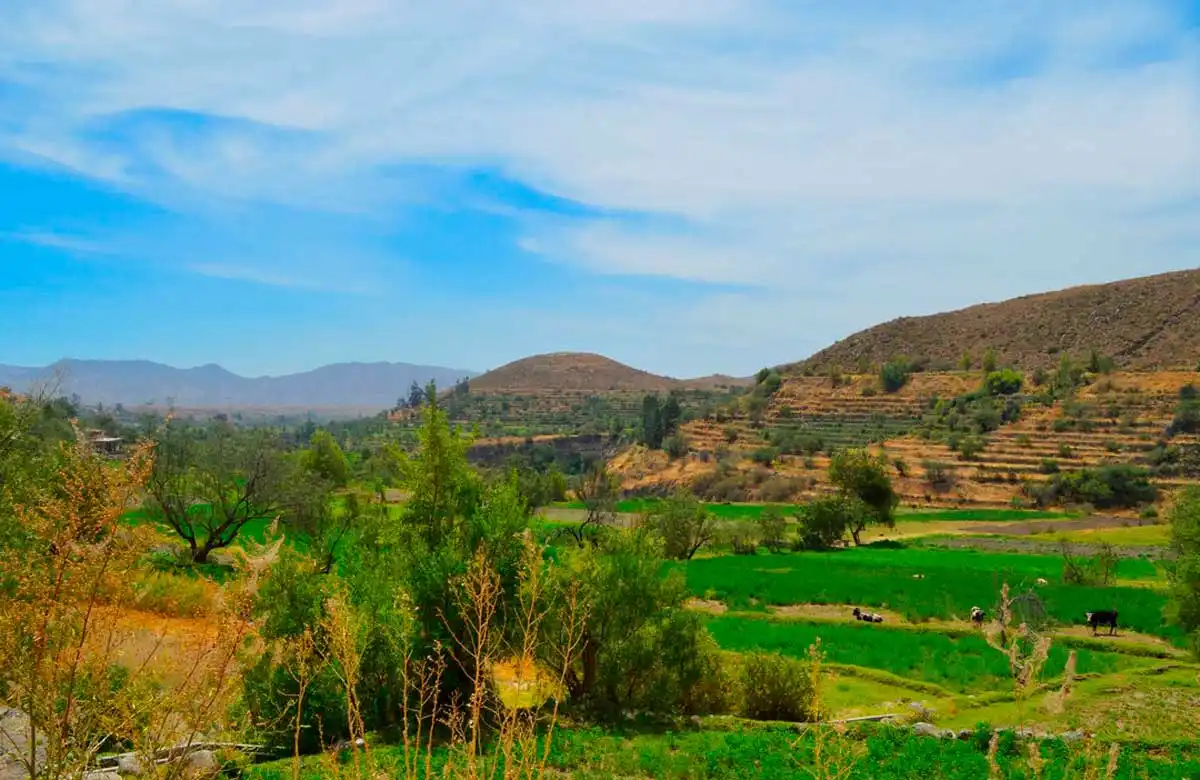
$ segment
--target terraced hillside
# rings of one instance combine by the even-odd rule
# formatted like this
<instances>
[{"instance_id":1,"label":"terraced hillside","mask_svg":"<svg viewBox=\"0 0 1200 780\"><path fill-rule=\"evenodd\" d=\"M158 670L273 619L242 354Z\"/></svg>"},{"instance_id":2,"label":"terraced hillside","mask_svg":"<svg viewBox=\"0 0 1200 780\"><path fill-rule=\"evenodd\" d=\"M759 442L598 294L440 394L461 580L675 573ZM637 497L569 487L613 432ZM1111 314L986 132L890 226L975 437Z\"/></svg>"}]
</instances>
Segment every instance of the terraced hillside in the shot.
<instances>
[{"instance_id":1,"label":"terraced hillside","mask_svg":"<svg viewBox=\"0 0 1200 780\"><path fill-rule=\"evenodd\" d=\"M1028 501L1027 486L1049 480L1054 473L1126 463L1151 468L1154 483L1167 491L1200 479L1194 464L1172 465L1161 443L1179 403L1179 389L1190 383L1200 387L1200 372L1121 372L1096 378L1067 400L1051 401L1033 391L1022 397L1020 418L976 439L976 452L929 434L928 416L937 399L954 399L979 387L984 376L979 372L917 373L905 387L893 394L881 393L877 376L856 376L835 388L828 377L793 376L786 379L759 416L726 407L683 428L691 453L673 461L665 453L631 449L613 462L630 492L658 494L677 484L690 484L714 500L794 500L827 490L828 453L844 446L867 446L890 457L894 482L905 504L916 506L1005 506ZM1195 435L1174 435L1168 444L1185 449L1200 442Z\"/></svg>"}]
</instances>

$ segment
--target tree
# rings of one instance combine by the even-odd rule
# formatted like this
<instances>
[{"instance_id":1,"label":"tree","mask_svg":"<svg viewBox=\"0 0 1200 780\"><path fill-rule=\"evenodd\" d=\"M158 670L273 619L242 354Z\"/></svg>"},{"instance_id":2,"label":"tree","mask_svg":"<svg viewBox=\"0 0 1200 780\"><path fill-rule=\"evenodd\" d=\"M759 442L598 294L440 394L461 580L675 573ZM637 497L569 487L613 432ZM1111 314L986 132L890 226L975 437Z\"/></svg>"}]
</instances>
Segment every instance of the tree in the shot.
<instances>
[{"instance_id":1,"label":"tree","mask_svg":"<svg viewBox=\"0 0 1200 780\"><path fill-rule=\"evenodd\" d=\"M778 553L785 545L785 539L787 524L786 519L780 511L773 507L766 507L758 519L757 524L759 528L762 545L768 548L771 553Z\"/></svg>"},{"instance_id":2,"label":"tree","mask_svg":"<svg viewBox=\"0 0 1200 780\"><path fill-rule=\"evenodd\" d=\"M895 522L894 511L899 502L888 474L886 457L873 457L864 449L847 449L835 453L830 462L829 477L843 498L861 501L865 511L854 513L849 528L855 544L860 545L860 534L868 524L876 524L894 528Z\"/></svg>"},{"instance_id":3,"label":"tree","mask_svg":"<svg viewBox=\"0 0 1200 780\"><path fill-rule=\"evenodd\" d=\"M969 350L964 350L958 362L959 369L963 371L969 371L973 367L974 361L972 356Z\"/></svg>"},{"instance_id":4,"label":"tree","mask_svg":"<svg viewBox=\"0 0 1200 780\"><path fill-rule=\"evenodd\" d=\"M1006 395L1013 395L1020 392L1023 382L1023 376L1018 372L1012 369L1007 368L1002 370L988 373L985 378L985 389L989 395L995 396Z\"/></svg>"},{"instance_id":5,"label":"tree","mask_svg":"<svg viewBox=\"0 0 1200 780\"><path fill-rule=\"evenodd\" d=\"M1200 488L1190 486L1180 491L1169 514L1171 533L1171 547L1176 557L1170 572L1171 592L1170 613L1171 619L1190 636L1193 653L1200 657Z\"/></svg>"},{"instance_id":6,"label":"tree","mask_svg":"<svg viewBox=\"0 0 1200 780\"><path fill-rule=\"evenodd\" d=\"M580 613L586 616L581 635L577 662L570 664L565 682L570 697L604 713L633 709L682 714L704 713L720 709L705 693L720 699L721 670L715 647L699 615L684 608L687 590L682 573L675 571L663 577L662 539L645 528L605 534L596 546L586 546L566 551L557 574L557 592L576 594ZM546 599L552 609L543 627L558 635L559 612L572 600L561 596ZM560 669L562 647L553 642L542 642L544 665Z\"/></svg>"},{"instance_id":7,"label":"tree","mask_svg":"<svg viewBox=\"0 0 1200 780\"><path fill-rule=\"evenodd\" d=\"M644 523L662 537L664 544L664 554L670 558L689 560L705 545L712 541L716 528L716 520L690 491L680 488L655 506L644 518Z\"/></svg>"},{"instance_id":8,"label":"tree","mask_svg":"<svg viewBox=\"0 0 1200 780\"><path fill-rule=\"evenodd\" d=\"M667 397L666 401L661 405L660 410L661 425L664 438L673 434L677 431L682 418L682 410L678 396L673 390Z\"/></svg>"},{"instance_id":9,"label":"tree","mask_svg":"<svg viewBox=\"0 0 1200 780\"><path fill-rule=\"evenodd\" d=\"M279 519L289 504L288 488L296 483L288 479L293 473L276 434L266 430L242 431L227 422L217 422L203 430L190 430L173 421L169 421L157 437L154 464L147 485L147 507L188 544L192 561L206 564L212 551L230 546L249 522Z\"/></svg>"},{"instance_id":10,"label":"tree","mask_svg":"<svg viewBox=\"0 0 1200 780\"><path fill-rule=\"evenodd\" d=\"M308 448L302 454L302 464L307 471L339 488L345 487L349 478L349 465L344 452L330 433L319 428L310 439Z\"/></svg>"},{"instance_id":11,"label":"tree","mask_svg":"<svg viewBox=\"0 0 1200 780\"><path fill-rule=\"evenodd\" d=\"M880 370L881 386L886 393L893 393L899 391L908 381L910 373L909 365L905 359L901 358L885 363Z\"/></svg>"},{"instance_id":12,"label":"tree","mask_svg":"<svg viewBox=\"0 0 1200 780\"><path fill-rule=\"evenodd\" d=\"M569 533L579 545L599 529L610 527L616 523L616 505L620 492L620 479L609 472L603 462L596 462L578 478L574 490L577 500L583 503L586 511L585 519L576 526L564 528L564 532Z\"/></svg>"},{"instance_id":13,"label":"tree","mask_svg":"<svg viewBox=\"0 0 1200 780\"><path fill-rule=\"evenodd\" d=\"M663 416L658 395L648 394L643 399L641 433L641 442L650 449L661 449L662 444L665 434Z\"/></svg>"},{"instance_id":14,"label":"tree","mask_svg":"<svg viewBox=\"0 0 1200 780\"><path fill-rule=\"evenodd\" d=\"M861 513L862 507L857 501L839 495L818 497L810 502L799 511L796 516L799 526L799 542L805 550L826 550L843 540L849 527L855 524L856 515Z\"/></svg>"},{"instance_id":15,"label":"tree","mask_svg":"<svg viewBox=\"0 0 1200 780\"><path fill-rule=\"evenodd\" d=\"M416 409L421 407L425 402L425 392L415 380L411 383L407 399L406 406L411 409Z\"/></svg>"},{"instance_id":16,"label":"tree","mask_svg":"<svg viewBox=\"0 0 1200 780\"><path fill-rule=\"evenodd\" d=\"M989 374L997 370L998 366L998 357L995 349L989 348L985 352L981 362L981 367L985 374Z\"/></svg>"}]
</instances>

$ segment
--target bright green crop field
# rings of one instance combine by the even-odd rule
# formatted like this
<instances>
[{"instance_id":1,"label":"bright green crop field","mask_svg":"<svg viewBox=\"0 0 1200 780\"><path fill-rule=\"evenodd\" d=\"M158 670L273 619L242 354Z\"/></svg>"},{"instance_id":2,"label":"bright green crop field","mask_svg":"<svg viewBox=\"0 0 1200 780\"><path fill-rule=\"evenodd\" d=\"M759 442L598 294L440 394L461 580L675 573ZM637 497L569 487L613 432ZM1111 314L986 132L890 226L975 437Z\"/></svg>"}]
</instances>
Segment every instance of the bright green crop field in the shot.
<instances>
[{"instance_id":1,"label":"bright green crop field","mask_svg":"<svg viewBox=\"0 0 1200 780\"><path fill-rule=\"evenodd\" d=\"M1167 595L1153 587L1096 587L1062 584L1062 560L1055 556L913 548L859 548L835 552L740 556L728 555L694 560L683 566L690 591L699 598L719 600L737 610L801 604L844 604L897 610L914 623L931 619L966 619L973 605L992 610L1006 581L1014 593L1034 590L1049 617L1063 624L1081 624L1087 611L1117 608L1123 628L1178 640L1179 631L1166 623L1163 613ZM1117 578L1153 584L1160 574L1153 562L1139 558L1121 559ZM1039 576L1050 583L1042 588L1034 585Z\"/></svg>"},{"instance_id":2,"label":"bright green crop field","mask_svg":"<svg viewBox=\"0 0 1200 780\"><path fill-rule=\"evenodd\" d=\"M777 652L802 659L819 636L827 661L881 670L909 679L932 683L948 690L961 693L997 690L1011 685L1011 674L1007 658L986 643L982 636L972 634L953 636L933 631L892 630L882 625L872 625L849 621L845 624L805 622L736 615L708 618L708 627L722 649L738 652L757 651ZM1081 674L1115 672L1153 663L1151 659L1079 648L1077 652L1077 672ZM1070 648L1053 644L1041 679L1053 679L1062 675Z\"/></svg>"}]
</instances>

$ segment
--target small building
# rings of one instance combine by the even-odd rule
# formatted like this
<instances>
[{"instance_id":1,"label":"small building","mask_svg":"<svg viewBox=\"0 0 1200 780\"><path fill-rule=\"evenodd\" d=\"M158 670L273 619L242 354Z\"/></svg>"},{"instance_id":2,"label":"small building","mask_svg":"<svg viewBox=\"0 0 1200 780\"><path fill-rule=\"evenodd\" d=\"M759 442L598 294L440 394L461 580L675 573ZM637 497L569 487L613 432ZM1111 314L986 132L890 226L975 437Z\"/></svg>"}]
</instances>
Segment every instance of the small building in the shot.
<instances>
[{"instance_id":1,"label":"small building","mask_svg":"<svg viewBox=\"0 0 1200 780\"><path fill-rule=\"evenodd\" d=\"M103 430L95 429L87 431L88 442L94 449L102 454L112 457L120 457L123 453L122 445L123 437L116 437L107 435Z\"/></svg>"}]
</instances>

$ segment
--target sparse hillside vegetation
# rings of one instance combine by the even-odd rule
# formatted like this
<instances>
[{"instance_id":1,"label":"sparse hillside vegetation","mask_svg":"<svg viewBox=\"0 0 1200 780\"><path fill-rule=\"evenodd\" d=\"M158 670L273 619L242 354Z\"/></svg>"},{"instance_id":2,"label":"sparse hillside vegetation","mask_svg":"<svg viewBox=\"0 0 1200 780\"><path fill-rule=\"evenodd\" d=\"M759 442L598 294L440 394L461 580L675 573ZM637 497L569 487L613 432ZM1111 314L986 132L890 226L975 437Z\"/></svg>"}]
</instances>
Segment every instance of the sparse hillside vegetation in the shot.
<instances>
[{"instance_id":1,"label":"sparse hillside vegetation","mask_svg":"<svg viewBox=\"0 0 1200 780\"><path fill-rule=\"evenodd\" d=\"M815 373L824 373L834 366L881 365L898 355L923 356L933 368L948 369L962 364L964 356L983 355L984 371L995 370L986 363L989 350L1000 361L1026 369L1054 367L1060 355L1069 354L1087 365L1094 350L1097 358L1090 368L1094 374L1109 369L1193 368L1200 353L1200 330L1192 326L1200 304L1200 271L1189 270L1100 285L1079 287L982 305L933 316L901 318L852 335L798 364Z\"/></svg>"}]
</instances>

